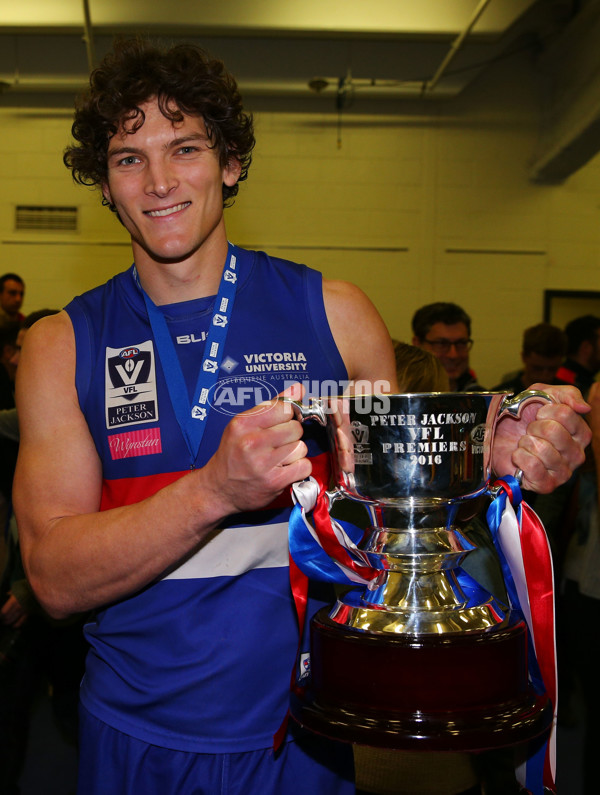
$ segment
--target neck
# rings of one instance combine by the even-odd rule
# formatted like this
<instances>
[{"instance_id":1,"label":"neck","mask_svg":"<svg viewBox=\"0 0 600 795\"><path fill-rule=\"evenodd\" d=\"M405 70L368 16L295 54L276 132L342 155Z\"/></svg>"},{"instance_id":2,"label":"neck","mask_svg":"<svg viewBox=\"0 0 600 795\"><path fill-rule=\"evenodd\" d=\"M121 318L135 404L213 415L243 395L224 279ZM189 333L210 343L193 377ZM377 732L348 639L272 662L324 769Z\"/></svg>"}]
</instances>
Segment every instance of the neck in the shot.
<instances>
[{"instance_id":1,"label":"neck","mask_svg":"<svg viewBox=\"0 0 600 795\"><path fill-rule=\"evenodd\" d=\"M163 305L206 297L217 294L227 256L228 244L224 234L222 239L184 259L176 261L159 261L152 257L133 240L132 245L135 264L142 287L156 305Z\"/></svg>"},{"instance_id":2,"label":"neck","mask_svg":"<svg viewBox=\"0 0 600 795\"><path fill-rule=\"evenodd\" d=\"M225 261L226 253L223 257L208 266L200 273L185 267L179 267L163 271L159 274L149 274L142 268L136 266L142 286L156 306L182 302L214 295L217 293Z\"/></svg>"}]
</instances>

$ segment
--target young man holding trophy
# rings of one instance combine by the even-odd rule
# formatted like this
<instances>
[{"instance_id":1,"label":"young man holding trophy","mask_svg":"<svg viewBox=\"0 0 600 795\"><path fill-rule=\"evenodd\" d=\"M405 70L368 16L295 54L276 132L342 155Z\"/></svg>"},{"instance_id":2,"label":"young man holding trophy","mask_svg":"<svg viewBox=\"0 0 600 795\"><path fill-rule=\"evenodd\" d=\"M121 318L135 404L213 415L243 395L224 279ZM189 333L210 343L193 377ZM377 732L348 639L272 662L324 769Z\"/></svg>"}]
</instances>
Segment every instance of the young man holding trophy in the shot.
<instances>
[{"instance_id":1,"label":"young man holding trophy","mask_svg":"<svg viewBox=\"0 0 600 795\"><path fill-rule=\"evenodd\" d=\"M290 403L276 399L286 380L385 381L395 390L393 347L383 323L365 294L347 283L324 281L311 269L238 248L227 241L223 209L247 174L254 142L250 117L243 110L235 82L221 64L189 45L163 50L138 41L125 41L92 73L90 89L78 106L65 161L78 181L101 188L103 199L130 232L135 265L106 284L73 300L61 314L41 321L29 332L19 368L18 399L22 439L15 486L15 501L28 577L45 609L56 618L94 609L96 618L85 629L91 646L82 691L80 790L86 793L191 792L338 793L353 792L351 755L346 746L299 732L292 721L274 753L273 740L287 712L290 677L301 634L290 589L287 526L290 509L289 487L325 466L328 445L321 429L302 429ZM522 470L524 487L549 492L580 464L590 434L580 415L588 409L575 388L551 388L555 403L527 407L520 420L503 419L497 430L494 467L500 473ZM318 582L308 592L307 617L323 602ZM300 400L302 388L291 386L285 396Z\"/></svg>"}]
</instances>

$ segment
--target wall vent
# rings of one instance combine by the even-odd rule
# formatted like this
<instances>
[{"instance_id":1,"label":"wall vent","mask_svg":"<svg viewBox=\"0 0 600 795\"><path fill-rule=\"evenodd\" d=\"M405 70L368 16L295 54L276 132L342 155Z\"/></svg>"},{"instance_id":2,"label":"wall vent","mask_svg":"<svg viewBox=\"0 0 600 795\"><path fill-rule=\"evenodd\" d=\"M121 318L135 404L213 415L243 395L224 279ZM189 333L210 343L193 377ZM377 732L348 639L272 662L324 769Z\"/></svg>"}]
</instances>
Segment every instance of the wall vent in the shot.
<instances>
[{"instance_id":1,"label":"wall vent","mask_svg":"<svg viewBox=\"0 0 600 795\"><path fill-rule=\"evenodd\" d=\"M70 232L77 231L78 207L54 206L16 206L15 215L15 231L47 231Z\"/></svg>"}]
</instances>

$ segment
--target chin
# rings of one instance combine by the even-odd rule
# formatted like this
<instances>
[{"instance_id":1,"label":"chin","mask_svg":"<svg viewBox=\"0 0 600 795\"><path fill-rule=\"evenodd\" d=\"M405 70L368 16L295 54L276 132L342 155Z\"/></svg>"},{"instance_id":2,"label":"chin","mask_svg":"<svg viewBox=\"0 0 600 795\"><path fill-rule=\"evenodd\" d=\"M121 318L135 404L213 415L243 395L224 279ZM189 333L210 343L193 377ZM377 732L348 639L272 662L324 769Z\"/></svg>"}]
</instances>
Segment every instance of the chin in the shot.
<instances>
[{"instance_id":1,"label":"chin","mask_svg":"<svg viewBox=\"0 0 600 795\"><path fill-rule=\"evenodd\" d=\"M458 379L462 374L462 372L455 370L450 370L446 369L446 372L449 379L454 380Z\"/></svg>"},{"instance_id":2,"label":"chin","mask_svg":"<svg viewBox=\"0 0 600 795\"><path fill-rule=\"evenodd\" d=\"M153 249L145 248L146 252L151 259L158 263L165 264L176 264L184 261L188 259L192 253L187 248L183 250L170 248L162 249Z\"/></svg>"}]
</instances>

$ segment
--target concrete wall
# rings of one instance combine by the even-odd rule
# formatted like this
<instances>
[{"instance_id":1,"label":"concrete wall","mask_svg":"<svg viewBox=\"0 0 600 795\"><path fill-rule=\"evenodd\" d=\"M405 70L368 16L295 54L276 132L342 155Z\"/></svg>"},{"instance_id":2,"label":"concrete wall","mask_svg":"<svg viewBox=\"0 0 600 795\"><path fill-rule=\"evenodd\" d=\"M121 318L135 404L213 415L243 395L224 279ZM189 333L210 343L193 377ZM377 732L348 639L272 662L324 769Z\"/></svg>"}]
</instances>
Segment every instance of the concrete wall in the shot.
<instances>
[{"instance_id":1,"label":"concrete wall","mask_svg":"<svg viewBox=\"0 0 600 795\"><path fill-rule=\"evenodd\" d=\"M473 317L472 363L482 383L492 387L505 372L518 366L522 329L542 320L544 289L600 290L600 163L594 160L561 186L539 186L528 181L528 168L538 140L540 88L530 63L512 60L497 65L452 104L398 103L397 113L377 116L347 110L342 117L341 144L338 148L338 120L333 106L316 113L256 111L257 147L248 182L242 186L235 206L227 211L229 238L236 242L319 267L327 277L347 279L360 285L376 304L394 337L410 341L410 317L416 308L434 300L458 301ZM15 270L27 280L26 311L65 304L75 294L102 281L131 264L126 234L95 192L73 185L60 156L69 139L70 111L0 110L0 271ZM15 205L78 205L81 225L77 233L15 233L14 228Z\"/></svg>"}]
</instances>

